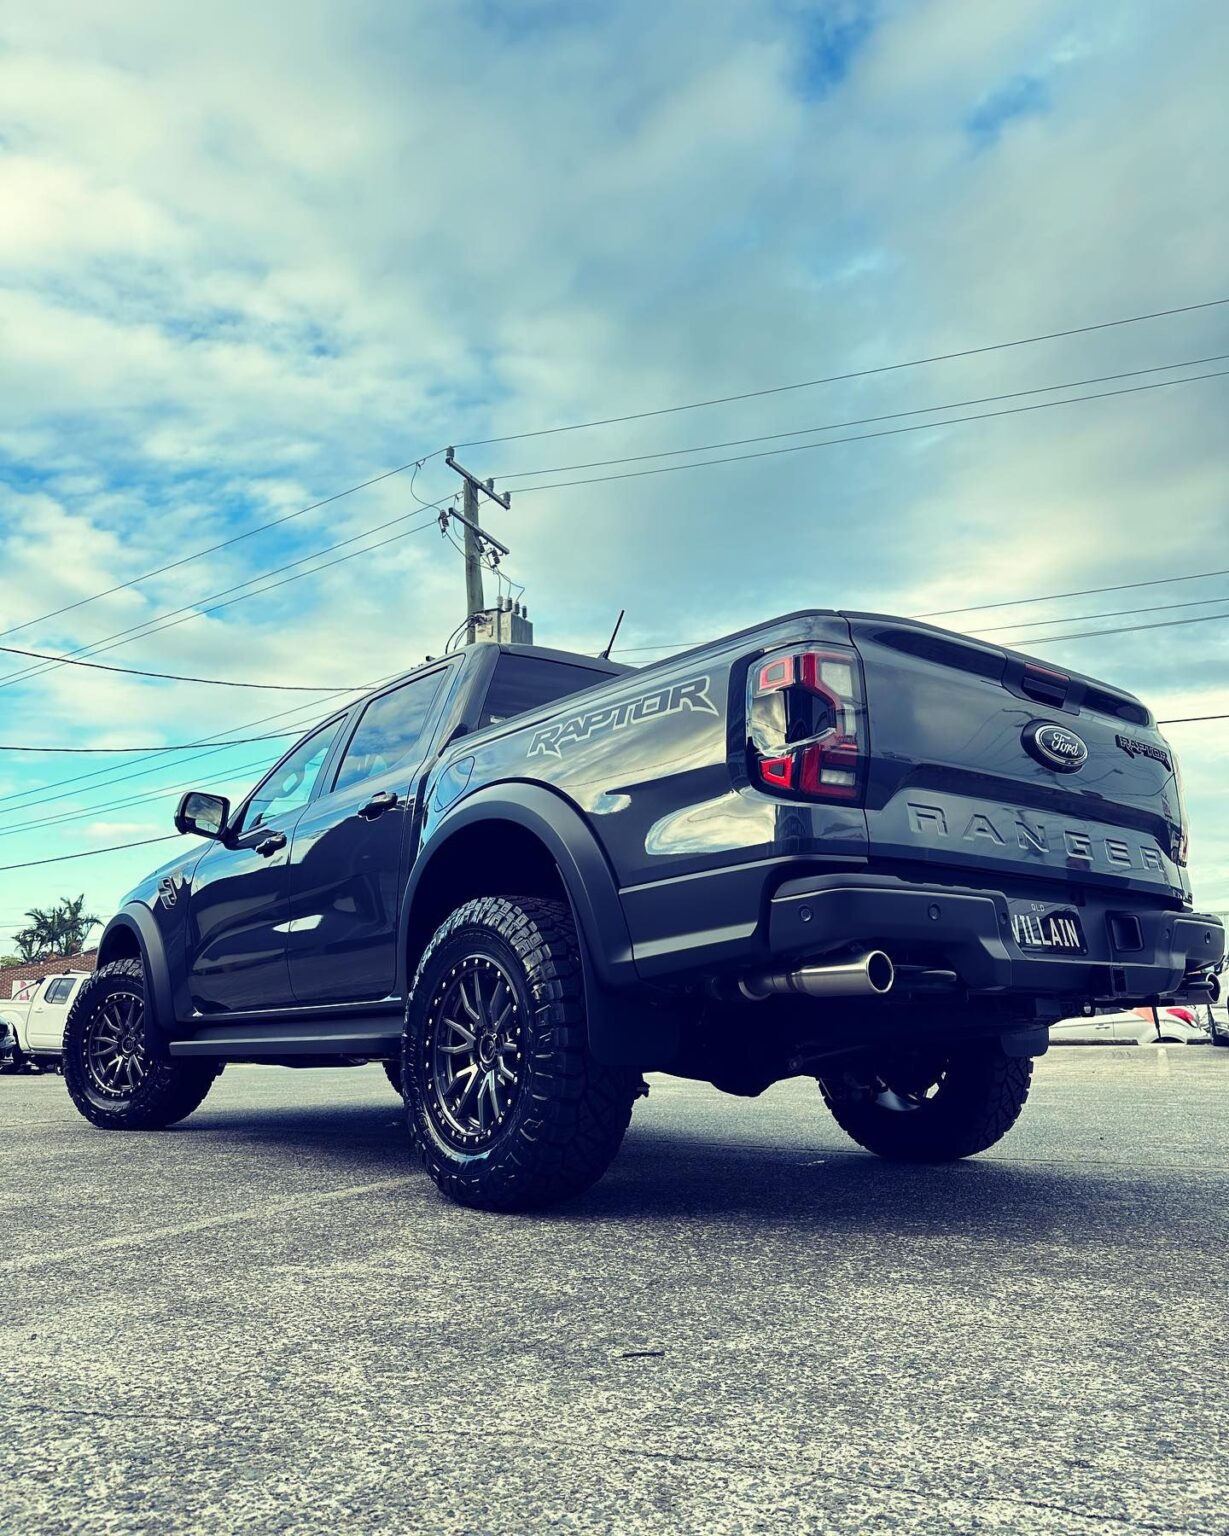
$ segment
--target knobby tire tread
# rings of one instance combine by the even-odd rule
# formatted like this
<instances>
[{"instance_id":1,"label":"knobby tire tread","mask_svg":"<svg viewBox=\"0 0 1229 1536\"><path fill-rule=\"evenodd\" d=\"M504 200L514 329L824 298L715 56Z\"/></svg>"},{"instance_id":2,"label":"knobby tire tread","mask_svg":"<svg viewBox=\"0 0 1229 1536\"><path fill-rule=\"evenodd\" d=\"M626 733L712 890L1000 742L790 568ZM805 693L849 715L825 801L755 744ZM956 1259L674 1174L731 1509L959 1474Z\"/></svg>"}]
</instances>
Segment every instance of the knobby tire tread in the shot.
<instances>
[{"instance_id":1,"label":"knobby tire tread","mask_svg":"<svg viewBox=\"0 0 1229 1536\"><path fill-rule=\"evenodd\" d=\"M576 1196L601 1177L618 1150L629 1123L640 1077L631 1070L600 1065L589 1052L580 948L570 911L562 902L535 897L492 896L473 899L454 911L435 933L421 958L407 1008L404 1044L409 1119L425 1168L444 1195L463 1205L506 1211L540 1208ZM532 1004L527 1076L509 1130L485 1153L473 1156L453 1151L433 1132L423 1101L427 1075L422 1068L424 1031L432 981L441 957L492 935L513 951Z\"/></svg>"},{"instance_id":2,"label":"knobby tire tread","mask_svg":"<svg viewBox=\"0 0 1229 1536\"><path fill-rule=\"evenodd\" d=\"M146 1008L150 1007L142 961L136 958L124 958L99 967L81 987L72 1003L65 1027L62 1062L66 1086L76 1108L89 1122L102 1129L139 1130L163 1129L187 1117L202 1103L223 1067L217 1062L154 1058L142 1083L128 1100L105 1109L89 1096L81 1051L85 1032L95 1009L103 1004L112 981L139 986Z\"/></svg>"}]
</instances>

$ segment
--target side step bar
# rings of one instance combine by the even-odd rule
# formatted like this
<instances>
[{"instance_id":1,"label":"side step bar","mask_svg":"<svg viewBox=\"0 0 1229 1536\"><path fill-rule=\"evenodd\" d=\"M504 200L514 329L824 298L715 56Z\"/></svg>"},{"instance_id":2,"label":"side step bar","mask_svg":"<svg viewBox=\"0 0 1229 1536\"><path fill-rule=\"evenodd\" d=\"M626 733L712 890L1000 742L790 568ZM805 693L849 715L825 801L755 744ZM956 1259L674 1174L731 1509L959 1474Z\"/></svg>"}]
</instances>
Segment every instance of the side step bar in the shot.
<instances>
[{"instance_id":1,"label":"side step bar","mask_svg":"<svg viewBox=\"0 0 1229 1536\"><path fill-rule=\"evenodd\" d=\"M332 1055L338 1058L387 1055L399 1045L402 1024L398 1016L385 1013L333 1019L211 1025L200 1029L190 1037L167 1042L171 1057L242 1059Z\"/></svg>"}]
</instances>

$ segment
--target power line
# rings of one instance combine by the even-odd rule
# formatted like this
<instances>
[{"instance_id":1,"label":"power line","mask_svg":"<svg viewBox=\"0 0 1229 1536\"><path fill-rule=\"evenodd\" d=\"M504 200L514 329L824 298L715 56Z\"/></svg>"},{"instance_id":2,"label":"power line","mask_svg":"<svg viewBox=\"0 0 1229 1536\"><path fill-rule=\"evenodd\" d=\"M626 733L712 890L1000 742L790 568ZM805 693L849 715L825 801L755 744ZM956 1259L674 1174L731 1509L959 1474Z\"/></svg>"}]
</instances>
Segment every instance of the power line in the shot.
<instances>
[{"instance_id":1,"label":"power line","mask_svg":"<svg viewBox=\"0 0 1229 1536\"><path fill-rule=\"evenodd\" d=\"M544 467L540 469L499 474L495 477L503 481L541 475L613 466L774 441L856 426L1013 399L1064 389L1071 389L1224 360L1229 354L1215 354L1207 356L1076 380L891 412L749 437L594 461Z\"/></svg>"},{"instance_id":2,"label":"power line","mask_svg":"<svg viewBox=\"0 0 1229 1536\"><path fill-rule=\"evenodd\" d=\"M163 749L159 748L150 753L147 759L138 758L135 762L95 769L83 774L76 774L32 788L0 796L0 805L35 796L44 804L66 795L51 796L48 791L92 781L102 781L92 787L122 782L161 770L164 764L155 760L164 757ZM241 728L288 719L299 734L311 724L329 717L323 710L327 700L322 698L312 701L311 705L300 704L244 723ZM219 739L204 742L205 750L198 753L196 759L188 758L180 761L202 760L228 748L231 744L224 732L218 732ZM134 772L115 773L115 768L131 769L143 761L151 763L151 767L139 768ZM366 686L370 688L401 674L393 673ZM339 689L336 695L357 694L361 690ZM350 706L343 703L336 706L339 711ZM0 809L0 815L8 813Z\"/></svg>"},{"instance_id":3,"label":"power line","mask_svg":"<svg viewBox=\"0 0 1229 1536\"><path fill-rule=\"evenodd\" d=\"M0 837L18 835L45 827L126 810L145 805L178 791L197 787L199 780L194 778L163 786L117 801L87 806L45 817L0 830ZM270 765L267 759L261 758L231 768L215 782L229 784L250 769L267 769Z\"/></svg>"},{"instance_id":4,"label":"power line","mask_svg":"<svg viewBox=\"0 0 1229 1536\"><path fill-rule=\"evenodd\" d=\"M178 838L180 834L172 833L160 836L92 850L83 850L73 853L32 861L27 861L0 867L0 872L25 869L101 855L150 845Z\"/></svg>"},{"instance_id":5,"label":"power line","mask_svg":"<svg viewBox=\"0 0 1229 1536\"><path fill-rule=\"evenodd\" d=\"M0 652L34 658L51 662L57 665L68 665L140 677L232 688L321 693L329 691L339 685L292 685L243 681L178 674L94 662L67 655L60 655L0 645ZM0 679L0 687L19 679L15 678ZM32 669L36 674L50 668Z\"/></svg>"},{"instance_id":6,"label":"power line","mask_svg":"<svg viewBox=\"0 0 1229 1536\"><path fill-rule=\"evenodd\" d=\"M1183 723L1198 723L1223 720L1229 720L1229 713L1224 714L1214 714L1191 717L1172 718L1157 721L1158 725L1169 725Z\"/></svg>"},{"instance_id":7,"label":"power line","mask_svg":"<svg viewBox=\"0 0 1229 1536\"><path fill-rule=\"evenodd\" d=\"M282 739L298 732L284 731L249 737L232 739L226 742L199 741L187 743L113 747L75 747L22 745L0 742L0 752L14 752L59 755L93 755L98 754L165 753L192 750L209 745L236 745Z\"/></svg>"},{"instance_id":8,"label":"power line","mask_svg":"<svg viewBox=\"0 0 1229 1536\"><path fill-rule=\"evenodd\" d=\"M1076 639L1125 634L1132 634L1143 631L1201 623L1217 620L1229 619L1229 612L1210 615L1106 629L1075 632L1053 636L1026 638L1017 642L1003 642L1014 647L1032 643L1032 639L1043 639L1047 645L1055 642Z\"/></svg>"},{"instance_id":9,"label":"power line","mask_svg":"<svg viewBox=\"0 0 1229 1536\"><path fill-rule=\"evenodd\" d=\"M763 397L1030 345L1207 309L1229 303L1229 298L1220 298L1056 331L822 377L794 383L615 416L456 444L466 448L518 441L640 420Z\"/></svg>"},{"instance_id":10,"label":"power line","mask_svg":"<svg viewBox=\"0 0 1229 1536\"><path fill-rule=\"evenodd\" d=\"M640 420L768 396L1041 343L1213 308L1229 303L1229 298L1220 298L988 344L776 386L582 422L466 442L457 446L472 447L524 440ZM0 631L1 638L76 609L217 552L391 478L419 468L445 450L441 447L420 458L390 469L316 501L104 589Z\"/></svg>"},{"instance_id":11,"label":"power line","mask_svg":"<svg viewBox=\"0 0 1229 1536\"><path fill-rule=\"evenodd\" d=\"M1079 615L1065 615L1059 618L1031 621L1022 619L1014 623L969 632L973 638L1023 626L1032 628L1047 625L1082 622L1088 620L1138 613L1138 608ZM615 647L613 654L627 654L697 646L709 643L708 639L670 640L633 646ZM1148 613L1162 613L1229 600L1224 594L1205 599L1157 605L1147 610ZM1158 578L1155 582L1132 583L1128 587L1140 587L1159 583L1196 579L1196 576L1229 574L1229 572L1207 572L1185 577ZM1021 637L1018 642L1004 643L1020 644L1069 638L1074 636L1038 636ZM1128 633L1145 626L1133 625L1128 628L1087 631L1088 634L1107 634ZM1045 596L1016 600L1019 604L1047 601ZM1214 614L1179 622L1202 622L1204 618L1217 618L1229 615ZM1054 596L1071 596L1080 594L1057 594ZM913 619L922 619L924 615L913 615ZM1111 588L1094 590L1119 590Z\"/></svg>"},{"instance_id":12,"label":"power line","mask_svg":"<svg viewBox=\"0 0 1229 1536\"><path fill-rule=\"evenodd\" d=\"M1229 568L1210 571L1201 571L1185 574L1107 586L1042 595L1020 599L1003 600L913 615L916 619L927 619L1012 606L1022 606L1074 597L1140 589L1161 584L1170 584L1229 575Z\"/></svg>"},{"instance_id":13,"label":"power line","mask_svg":"<svg viewBox=\"0 0 1229 1536\"><path fill-rule=\"evenodd\" d=\"M20 814L32 808L28 803L13 806L12 801L36 798L39 807L86 791L73 788L49 795L47 790L78 783L90 778L101 779L100 783L89 785L91 790L146 777L150 774L160 772L165 765L159 763L120 774L98 769L94 774L71 777L40 788L19 791L0 797L0 817L11 814ZM177 760L181 762L203 761L229 749L229 744L210 747L192 756ZM330 717L329 712L311 715L302 725L303 731L318 721L322 722Z\"/></svg>"},{"instance_id":14,"label":"power line","mask_svg":"<svg viewBox=\"0 0 1229 1536\"><path fill-rule=\"evenodd\" d=\"M430 521L420 521L385 540L286 578L248 592L241 590L265 578L296 567L420 514L410 513L369 528L344 540L258 573L244 581L175 610L169 610L141 623L91 642L61 656L49 658L49 665L30 667L0 677L0 687L8 686L45 672L60 664L73 664L76 657L102 653L220 610L296 580L310 576L431 526ZM327 691L337 686L331 684L304 691ZM230 593L241 594L215 604L212 599L226 597ZM212 679L190 679L205 682L220 681Z\"/></svg>"},{"instance_id":15,"label":"power line","mask_svg":"<svg viewBox=\"0 0 1229 1536\"><path fill-rule=\"evenodd\" d=\"M71 775L60 780L0 796L0 805L37 796L41 805L57 799L70 798L71 794L48 795L47 791L96 780L101 780L94 788L142 777L161 770L164 765L156 761L152 766L118 774L110 767L97 769L84 774ZM321 712L325 699L317 699L308 704L301 704L244 722L235 728L245 728L280 720L288 720L296 727L292 734L300 734L351 707L356 699L344 700L336 704L331 712ZM336 689L335 695L355 694L359 697L405 674L409 669L399 669L367 682L361 689ZM207 749L184 761L202 760L228 748L234 743L224 738L220 741L205 742ZM24 810L26 806L16 806L0 812L0 816ZM162 757L164 750L160 748L150 754L148 761ZM135 765L125 764L120 766L126 769Z\"/></svg>"},{"instance_id":16,"label":"power line","mask_svg":"<svg viewBox=\"0 0 1229 1536\"><path fill-rule=\"evenodd\" d=\"M1121 610L1114 610L1082 615L1065 615L1058 618L1030 621L1021 619L1013 623L988 627L973 632L979 635L993 634L1009 629L1017 629L1023 625L1032 628L1104 618L1124 616L1141 612L1137 607ZM1218 595L1210 598L1169 604L1156 605L1148 609L1148 613L1168 612L1195 606L1205 606L1211 603L1229 601L1229 595Z\"/></svg>"},{"instance_id":17,"label":"power line","mask_svg":"<svg viewBox=\"0 0 1229 1536\"><path fill-rule=\"evenodd\" d=\"M422 458L387 471L291 512L254 527L234 536L148 571L138 576L39 616L27 620L0 632L0 638L61 615L175 569L204 556L232 546L271 528L279 526L383 481L417 468L442 452L440 448Z\"/></svg>"},{"instance_id":18,"label":"power line","mask_svg":"<svg viewBox=\"0 0 1229 1536\"><path fill-rule=\"evenodd\" d=\"M543 484L517 488L516 495L522 497L543 491L660 475L827 448L841 444L921 431L937 431L952 425L1042 411L1075 404L1166 388L1228 376L1229 369L1215 372L1064 399L954 417L824 440L820 442L799 444L677 465L668 465L571 480L547 482Z\"/></svg>"}]
</instances>

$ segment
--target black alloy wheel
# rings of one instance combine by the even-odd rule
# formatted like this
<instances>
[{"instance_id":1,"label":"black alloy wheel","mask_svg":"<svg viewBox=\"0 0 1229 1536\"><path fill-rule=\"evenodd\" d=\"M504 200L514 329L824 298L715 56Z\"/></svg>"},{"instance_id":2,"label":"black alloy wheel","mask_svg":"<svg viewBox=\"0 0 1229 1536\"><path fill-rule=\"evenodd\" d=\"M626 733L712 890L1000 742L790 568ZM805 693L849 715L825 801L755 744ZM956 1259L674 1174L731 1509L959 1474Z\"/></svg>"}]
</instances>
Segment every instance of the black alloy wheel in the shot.
<instances>
[{"instance_id":1,"label":"black alloy wheel","mask_svg":"<svg viewBox=\"0 0 1229 1536\"><path fill-rule=\"evenodd\" d=\"M162 1129L186 1117L202 1102L222 1068L220 1063L206 1060L178 1060L152 1053L149 1043L148 994L142 962L132 957L105 963L83 983L70 1008L64 1032L62 1063L68 1093L81 1114L99 1128L137 1130Z\"/></svg>"},{"instance_id":2,"label":"black alloy wheel","mask_svg":"<svg viewBox=\"0 0 1229 1536\"><path fill-rule=\"evenodd\" d=\"M117 990L110 993L86 1026L83 1043L86 1092L105 1107L131 1099L148 1075L149 1061L145 1046L144 998L134 991Z\"/></svg>"},{"instance_id":3,"label":"black alloy wheel","mask_svg":"<svg viewBox=\"0 0 1229 1536\"><path fill-rule=\"evenodd\" d=\"M403 1079L410 1127L426 1167L441 1191L459 1203L495 1211L537 1208L577 1194L600 1178L620 1146L641 1081L638 1072L597 1062L589 1050L583 973L578 938L569 908L562 902L535 897L489 896L468 901L441 924L424 951L409 996L403 1040Z\"/></svg>"},{"instance_id":4,"label":"black alloy wheel","mask_svg":"<svg viewBox=\"0 0 1229 1536\"><path fill-rule=\"evenodd\" d=\"M522 1021L515 985L504 967L485 953L466 954L442 979L429 1006L426 1041L441 1132L460 1151L475 1151L493 1140L516 1104L523 1077Z\"/></svg>"}]
</instances>

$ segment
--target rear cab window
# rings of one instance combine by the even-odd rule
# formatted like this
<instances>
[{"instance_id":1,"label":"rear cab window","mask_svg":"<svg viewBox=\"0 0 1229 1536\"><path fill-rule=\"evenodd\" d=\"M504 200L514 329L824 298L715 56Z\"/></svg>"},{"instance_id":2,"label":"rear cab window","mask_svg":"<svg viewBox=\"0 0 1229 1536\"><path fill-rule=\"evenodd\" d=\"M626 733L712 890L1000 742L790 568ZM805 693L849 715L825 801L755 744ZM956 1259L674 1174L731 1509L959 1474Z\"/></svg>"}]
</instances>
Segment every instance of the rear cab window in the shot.
<instances>
[{"instance_id":1,"label":"rear cab window","mask_svg":"<svg viewBox=\"0 0 1229 1536\"><path fill-rule=\"evenodd\" d=\"M501 653L490 682L479 723L479 728L494 724L614 678L619 674L550 659L511 653Z\"/></svg>"}]
</instances>

